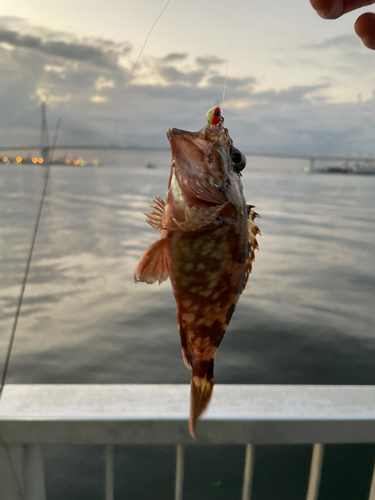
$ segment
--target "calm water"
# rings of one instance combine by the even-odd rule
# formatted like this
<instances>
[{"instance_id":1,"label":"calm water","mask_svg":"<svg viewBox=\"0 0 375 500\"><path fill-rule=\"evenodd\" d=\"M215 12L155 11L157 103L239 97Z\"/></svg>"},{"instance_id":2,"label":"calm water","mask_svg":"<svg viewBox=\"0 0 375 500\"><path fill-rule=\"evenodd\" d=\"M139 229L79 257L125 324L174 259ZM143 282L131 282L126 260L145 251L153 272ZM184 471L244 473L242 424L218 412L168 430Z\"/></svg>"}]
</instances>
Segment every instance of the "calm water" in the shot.
<instances>
[{"instance_id":1,"label":"calm water","mask_svg":"<svg viewBox=\"0 0 375 500\"><path fill-rule=\"evenodd\" d=\"M189 373L182 363L176 321L176 309L169 282L160 285L133 284L133 272L142 252L160 236L145 223L143 214L155 194L165 195L169 168L150 170L140 167L67 168L53 167L7 379L7 383L189 383ZM215 383L375 384L375 177L335 175L307 175L295 173L253 172L248 168L243 178L247 202L255 205L262 218L259 222L262 234L253 272L218 353L215 368ZM43 186L44 171L41 167L13 166L0 169L0 369L3 363ZM234 499L240 496L243 453L242 447L218 447L214 454L210 449L194 447L187 452L185 499ZM151 455L140 448L119 447L116 452L116 498L171 498L173 491L173 448L154 449ZM48 493L52 499L98 499L103 497L102 449L87 450L58 447L48 451ZM255 500L303 499L309 464L310 446L273 448L260 446L255 473ZM359 489L358 484L369 476L373 451L371 447L335 447L328 447L320 498L357 500L366 497L366 485ZM325 479L340 464L348 481ZM79 467L80 471L67 480L67 473ZM145 497L145 479L150 490ZM139 470L148 472L143 480Z\"/></svg>"}]
</instances>

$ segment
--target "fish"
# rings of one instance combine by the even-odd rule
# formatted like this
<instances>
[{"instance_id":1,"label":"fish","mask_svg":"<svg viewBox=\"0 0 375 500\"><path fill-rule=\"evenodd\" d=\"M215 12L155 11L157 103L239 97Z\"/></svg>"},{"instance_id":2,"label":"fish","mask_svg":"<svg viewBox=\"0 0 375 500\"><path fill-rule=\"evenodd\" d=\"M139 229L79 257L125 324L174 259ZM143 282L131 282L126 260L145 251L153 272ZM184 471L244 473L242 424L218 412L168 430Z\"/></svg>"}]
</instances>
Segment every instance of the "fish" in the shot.
<instances>
[{"instance_id":1,"label":"fish","mask_svg":"<svg viewBox=\"0 0 375 500\"><path fill-rule=\"evenodd\" d=\"M241 178L247 159L234 145L218 106L209 110L206 115L207 123L199 132L193 132L172 128L167 130L172 156L170 177L165 201L159 196L155 197L146 221L161 234L160 239L144 252L134 274L134 282L161 283L170 278L177 307L177 315L183 360L187 368L191 369L189 431L194 438L197 421L209 404L214 387L214 362L217 350L222 340L240 297L246 286L258 246L257 235L262 234L254 221L259 216L245 200Z\"/></svg>"}]
</instances>

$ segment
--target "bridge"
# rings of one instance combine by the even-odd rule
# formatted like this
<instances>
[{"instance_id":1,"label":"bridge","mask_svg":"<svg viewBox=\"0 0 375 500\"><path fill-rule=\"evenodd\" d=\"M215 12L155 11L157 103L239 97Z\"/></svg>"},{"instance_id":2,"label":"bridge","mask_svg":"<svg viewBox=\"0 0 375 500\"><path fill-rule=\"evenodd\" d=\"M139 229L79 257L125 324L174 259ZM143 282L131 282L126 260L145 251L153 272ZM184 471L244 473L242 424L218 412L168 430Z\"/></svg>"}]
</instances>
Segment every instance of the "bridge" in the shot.
<instances>
[{"instance_id":1,"label":"bridge","mask_svg":"<svg viewBox=\"0 0 375 500\"><path fill-rule=\"evenodd\" d=\"M349 163L361 163L369 166L373 164L375 160L371 157L353 156L310 155L306 154L278 153L274 153L255 151L245 151L244 153L247 157L270 158L298 160L304 160L309 162L309 170L314 172L316 162L323 161ZM36 145L6 146L0 146L0 151L39 151L44 164L48 164L53 147L50 145L46 115L46 107L44 101L41 105L41 112L42 116L41 125L41 135L40 144ZM119 151L170 152L170 147L163 147L132 145L115 145L117 144L101 145L73 144L63 145L65 144L56 146L56 150L74 150Z\"/></svg>"}]
</instances>

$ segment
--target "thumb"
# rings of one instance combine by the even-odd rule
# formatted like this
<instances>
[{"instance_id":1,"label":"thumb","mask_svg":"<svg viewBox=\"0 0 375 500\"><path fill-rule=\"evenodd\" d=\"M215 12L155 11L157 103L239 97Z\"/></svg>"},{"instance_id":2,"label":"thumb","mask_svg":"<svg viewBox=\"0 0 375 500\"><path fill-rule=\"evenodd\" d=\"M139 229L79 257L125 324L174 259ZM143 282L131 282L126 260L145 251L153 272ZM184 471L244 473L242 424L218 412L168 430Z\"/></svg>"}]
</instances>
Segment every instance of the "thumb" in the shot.
<instances>
[{"instance_id":1,"label":"thumb","mask_svg":"<svg viewBox=\"0 0 375 500\"><path fill-rule=\"evenodd\" d=\"M375 49L375 13L365 13L358 18L355 24L355 30L357 34L362 40L365 46L371 49Z\"/></svg>"}]
</instances>

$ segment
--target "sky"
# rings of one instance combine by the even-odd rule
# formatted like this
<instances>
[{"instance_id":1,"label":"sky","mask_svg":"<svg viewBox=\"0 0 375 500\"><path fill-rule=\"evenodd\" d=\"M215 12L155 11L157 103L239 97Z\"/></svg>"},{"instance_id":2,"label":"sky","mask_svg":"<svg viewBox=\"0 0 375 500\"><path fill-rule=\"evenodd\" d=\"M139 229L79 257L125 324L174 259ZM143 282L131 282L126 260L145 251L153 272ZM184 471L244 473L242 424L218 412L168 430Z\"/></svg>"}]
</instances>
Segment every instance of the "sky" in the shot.
<instances>
[{"instance_id":1,"label":"sky","mask_svg":"<svg viewBox=\"0 0 375 500\"><path fill-rule=\"evenodd\" d=\"M130 72L154 23L165 5L167 0L53 0L2 0L0 14L0 110L2 118L0 126L0 146L38 144L40 140L40 102L47 102L50 135L60 117L59 144L110 144L156 146L167 147L166 128L173 127L196 131L204 126L206 110L222 101L226 68L227 80L223 113L226 124L236 145L242 150L279 153L368 156L374 154L375 104L375 52L365 48L354 33L353 23L364 8L335 21L322 20L313 10L308 0L226 0L171 0L150 35L132 77L129 94L127 90Z\"/></svg>"}]
</instances>

